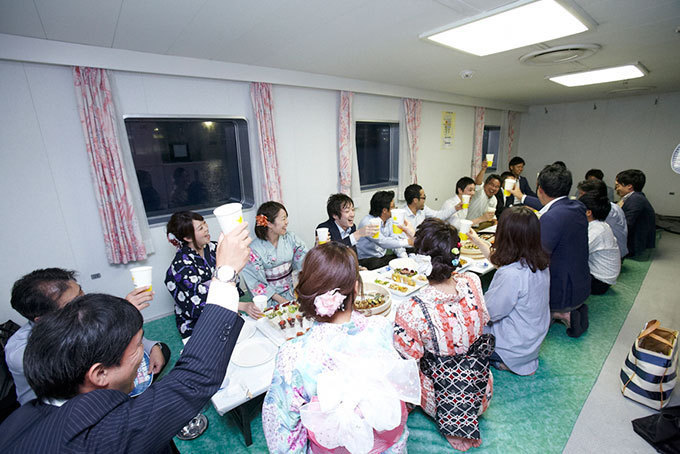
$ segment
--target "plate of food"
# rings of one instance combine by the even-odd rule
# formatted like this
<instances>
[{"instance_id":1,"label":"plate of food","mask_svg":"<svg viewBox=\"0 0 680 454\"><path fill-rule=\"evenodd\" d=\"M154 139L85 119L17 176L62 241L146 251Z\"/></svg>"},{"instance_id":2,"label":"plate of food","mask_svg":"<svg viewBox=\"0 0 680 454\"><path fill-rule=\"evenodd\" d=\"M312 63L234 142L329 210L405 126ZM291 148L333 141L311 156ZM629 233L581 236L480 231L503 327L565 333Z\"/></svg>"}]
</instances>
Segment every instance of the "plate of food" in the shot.
<instances>
[{"instance_id":1,"label":"plate of food","mask_svg":"<svg viewBox=\"0 0 680 454\"><path fill-rule=\"evenodd\" d=\"M354 304L354 308L365 316L381 315L385 315L389 312L391 305L391 298L389 290L384 285L370 282L365 282L363 286L363 295L358 295Z\"/></svg>"},{"instance_id":2,"label":"plate of food","mask_svg":"<svg viewBox=\"0 0 680 454\"><path fill-rule=\"evenodd\" d=\"M479 259L483 259L485 258L483 254L479 249L473 242L469 240L462 241L461 247L461 256L464 256L466 258ZM489 247L491 246L489 242L485 240L483 240Z\"/></svg>"},{"instance_id":3,"label":"plate of food","mask_svg":"<svg viewBox=\"0 0 680 454\"><path fill-rule=\"evenodd\" d=\"M283 337L287 340L303 335L308 330L312 322L305 318L299 310L299 305L294 301L284 303L265 309L264 314L269 323L277 329Z\"/></svg>"},{"instance_id":4,"label":"plate of food","mask_svg":"<svg viewBox=\"0 0 680 454\"><path fill-rule=\"evenodd\" d=\"M398 258L390 261L389 266L393 272L395 271L404 276L413 277L418 274L417 269L417 264L414 259L408 258Z\"/></svg>"},{"instance_id":5,"label":"plate of food","mask_svg":"<svg viewBox=\"0 0 680 454\"><path fill-rule=\"evenodd\" d=\"M427 277L419 273L415 270L416 266L415 262L411 259L396 259L390 262L390 269L382 274L373 281L388 288L393 295L400 296L407 296L419 289L428 284ZM395 267L391 267L394 263Z\"/></svg>"}]
</instances>

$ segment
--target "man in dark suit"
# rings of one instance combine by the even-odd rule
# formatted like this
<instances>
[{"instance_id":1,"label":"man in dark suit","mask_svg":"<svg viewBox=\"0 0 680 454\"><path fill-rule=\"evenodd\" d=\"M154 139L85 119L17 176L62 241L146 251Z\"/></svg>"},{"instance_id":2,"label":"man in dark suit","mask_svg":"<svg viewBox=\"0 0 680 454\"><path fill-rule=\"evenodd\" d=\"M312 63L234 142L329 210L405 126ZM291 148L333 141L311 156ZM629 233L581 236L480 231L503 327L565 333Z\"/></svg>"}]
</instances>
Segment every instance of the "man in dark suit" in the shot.
<instances>
[{"instance_id":1,"label":"man in dark suit","mask_svg":"<svg viewBox=\"0 0 680 454\"><path fill-rule=\"evenodd\" d=\"M540 210L541 238L543 247L550 255L550 307L553 318L566 322L568 327L567 334L572 337L578 337L586 331L588 326L588 310L584 303L590 293L591 286L588 259L588 223L585 206L581 202L568 199L572 184L571 171L558 165L551 165L543 169L539 175L537 183L537 198L544 207Z\"/></svg>"},{"instance_id":2,"label":"man in dark suit","mask_svg":"<svg viewBox=\"0 0 680 454\"><path fill-rule=\"evenodd\" d=\"M143 320L138 310L125 300L108 295L96 294L81 296L62 309L44 316L34 328L25 351L25 374L37 397L14 412L0 427L0 453L51 452L172 452L172 437L206 404L222 383L230 357L243 323L237 313L238 295L233 278L249 259L247 223L243 223L219 241L217 252L217 271L210 288L207 303L190 339L173 370L134 400L127 395L132 388L143 353L141 340Z\"/></svg>"},{"instance_id":3,"label":"man in dark suit","mask_svg":"<svg viewBox=\"0 0 680 454\"><path fill-rule=\"evenodd\" d=\"M344 244L351 247L356 251L356 244L359 239L369 234L373 235L375 228L372 226L366 226L361 229L357 230L354 220L355 214L353 200L348 196L341 193L330 195L327 204L327 212L330 219L318 225L316 229L323 228L328 228L330 235L330 240L336 242Z\"/></svg>"},{"instance_id":4,"label":"man in dark suit","mask_svg":"<svg viewBox=\"0 0 680 454\"><path fill-rule=\"evenodd\" d=\"M625 215L628 229L627 245L629 251L627 257L632 257L641 254L646 249L655 247L656 234L655 211L642 191L646 181L645 173L635 168L618 173L615 180L615 190L621 198L620 204Z\"/></svg>"},{"instance_id":5,"label":"man in dark suit","mask_svg":"<svg viewBox=\"0 0 680 454\"><path fill-rule=\"evenodd\" d=\"M506 177L514 177L511 171L505 171L500 175L501 183L501 189L496 192L495 196L497 200L496 210L495 215L498 220L503 210L508 207L512 206L515 202L515 199L512 193L506 197L503 190Z\"/></svg>"},{"instance_id":6,"label":"man in dark suit","mask_svg":"<svg viewBox=\"0 0 680 454\"><path fill-rule=\"evenodd\" d=\"M517 180L519 180L519 188L522 193L531 196L536 196L536 193L533 192L526 178L520 175L522 174L525 162L521 157L517 156L511 159L509 163L509 169Z\"/></svg>"}]
</instances>

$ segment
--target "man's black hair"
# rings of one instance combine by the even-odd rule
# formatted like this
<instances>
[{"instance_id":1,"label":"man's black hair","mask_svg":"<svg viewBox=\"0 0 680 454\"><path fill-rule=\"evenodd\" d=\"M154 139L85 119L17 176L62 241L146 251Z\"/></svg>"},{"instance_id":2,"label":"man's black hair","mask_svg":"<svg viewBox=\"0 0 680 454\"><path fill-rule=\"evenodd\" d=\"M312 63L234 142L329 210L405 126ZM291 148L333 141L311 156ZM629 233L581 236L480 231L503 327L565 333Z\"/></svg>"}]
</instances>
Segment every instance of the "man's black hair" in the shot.
<instances>
[{"instance_id":1,"label":"man's black hair","mask_svg":"<svg viewBox=\"0 0 680 454\"><path fill-rule=\"evenodd\" d=\"M520 164L525 164L525 162L522 157L516 156L515 155L509 162L509 167L514 166Z\"/></svg>"},{"instance_id":2,"label":"man's black hair","mask_svg":"<svg viewBox=\"0 0 680 454\"><path fill-rule=\"evenodd\" d=\"M501 177L497 174L492 174L488 176L485 181L485 184L489 184L491 180L493 180L494 179L499 181L499 184L501 184Z\"/></svg>"},{"instance_id":3,"label":"man's black hair","mask_svg":"<svg viewBox=\"0 0 680 454\"><path fill-rule=\"evenodd\" d=\"M579 199L586 207L586 209L591 211L593 218L600 221L605 221L611 209L611 204L606 196L602 196L595 191L591 191L583 194Z\"/></svg>"},{"instance_id":4,"label":"man's black hair","mask_svg":"<svg viewBox=\"0 0 680 454\"><path fill-rule=\"evenodd\" d=\"M408 206L412 203L414 199L420 199L420 192L423 188L417 184L411 184L405 188L404 195L405 200Z\"/></svg>"},{"instance_id":5,"label":"man's black hair","mask_svg":"<svg viewBox=\"0 0 680 454\"><path fill-rule=\"evenodd\" d=\"M342 213L342 209L354 206L353 200L345 194L338 193L330 196L327 201L327 212L330 219L334 219L333 216L334 215L340 218Z\"/></svg>"},{"instance_id":6,"label":"man's black hair","mask_svg":"<svg viewBox=\"0 0 680 454\"><path fill-rule=\"evenodd\" d=\"M603 180L604 176L602 170L598 169L591 169L586 172L585 177L586 181L591 176L599 180Z\"/></svg>"},{"instance_id":7,"label":"man's black hair","mask_svg":"<svg viewBox=\"0 0 680 454\"><path fill-rule=\"evenodd\" d=\"M465 188L471 184L475 185L475 181L472 178L468 177L462 177L457 181L456 186L456 193L457 195L459 189L462 193L465 189Z\"/></svg>"},{"instance_id":8,"label":"man's black hair","mask_svg":"<svg viewBox=\"0 0 680 454\"><path fill-rule=\"evenodd\" d=\"M69 289L69 281L75 281L76 272L59 268L47 268L45 269L39 269L27 274L15 282L12 288L11 295L11 306L24 317L31 321L46 314L54 311L58 309L57 302L65 291Z\"/></svg>"},{"instance_id":9,"label":"man's black hair","mask_svg":"<svg viewBox=\"0 0 680 454\"><path fill-rule=\"evenodd\" d=\"M378 217L382 214L382 210L385 209L390 210L390 206L395 194L394 191L377 191L372 197L370 201L370 209L369 214L373 216Z\"/></svg>"},{"instance_id":10,"label":"man's black hair","mask_svg":"<svg viewBox=\"0 0 680 454\"><path fill-rule=\"evenodd\" d=\"M45 315L34 327L28 341L24 356L24 370L28 383L35 392L38 399L48 398L68 399L77 395L87 372L93 364L100 363L106 367L118 366L128 345L142 327L143 321L141 314L133 305L121 298L103 294L88 294L77 298L62 309Z\"/></svg>"},{"instance_id":11,"label":"man's black hair","mask_svg":"<svg viewBox=\"0 0 680 454\"><path fill-rule=\"evenodd\" d=\"M589 192L593 192L600 196L608 198L606 184L600 179L587 179L578 183L577 187L579 191L583 191L585 193Z\"/></svg>"},{"instance_id":12,"label":"man's black hair","mask_svg":"<svg viewBox=\"0 0 680 454\"><path fill-rule=\"evenodd\" d=\"M623 186L632 185L634 191L638 192L642 191L645 185L646 181L646 177L644 173L640 170L636 169L630 169L618 173L616 177L616 181Z\"/></svg>"},{"instance_id":13,"label":"man's black hair","mask_svg":"<svg viewBox=\"0 0 680 454\"><path fill-rule=\"evenodd\" d=\"M572 176L570 171L564 167L554 164L545 167L539 174L537 181L537 185L541 188L546 195L553 198L568 196L570 192L572 184Z\"/></svg>"}]
</instances>

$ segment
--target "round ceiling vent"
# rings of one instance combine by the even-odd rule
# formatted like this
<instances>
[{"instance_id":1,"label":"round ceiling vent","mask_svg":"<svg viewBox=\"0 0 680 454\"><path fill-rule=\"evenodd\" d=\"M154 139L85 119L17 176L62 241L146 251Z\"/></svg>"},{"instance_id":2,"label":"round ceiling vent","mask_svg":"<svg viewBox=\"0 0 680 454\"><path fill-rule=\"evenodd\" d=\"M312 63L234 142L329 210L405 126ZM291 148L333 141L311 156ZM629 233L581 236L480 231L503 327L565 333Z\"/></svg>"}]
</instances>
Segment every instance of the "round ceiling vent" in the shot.
<instances>
[{"instance_id":1,"label":"round ceiling vent","mask_svg":"<svg viewBox=\"0 0 680 454\"><path fill-rule=\"evenodd\" d=\"M573 44L569 45L556 46L528 53L520 57L519 61L524 64L531 65L550 65L578 61L589 57L599 50L602 46L595 44Z\"/></svg>"}]
</instances>

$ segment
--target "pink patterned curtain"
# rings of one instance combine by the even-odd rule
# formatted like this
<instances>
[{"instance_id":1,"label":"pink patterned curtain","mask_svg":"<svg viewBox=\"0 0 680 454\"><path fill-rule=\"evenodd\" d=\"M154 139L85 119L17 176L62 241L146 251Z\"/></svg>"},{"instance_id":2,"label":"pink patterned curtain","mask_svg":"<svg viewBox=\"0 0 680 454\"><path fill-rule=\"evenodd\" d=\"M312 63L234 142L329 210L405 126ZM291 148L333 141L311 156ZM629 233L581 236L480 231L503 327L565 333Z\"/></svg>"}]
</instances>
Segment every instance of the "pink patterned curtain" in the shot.
<instances>
[{"instance_id":1,"label":"pink patterned curtain","mask_svg":"<svg viewBox=\"0 0 680 454\"><path fill-rule=\"evenodd\" d=\"M409 178L411 184L417 183L417 154L418 150L419 132L421 123L422 101L420 99L404 99L405 118L406 122L410 161Z\"/></svg>"},{"instance_id":2,"label":"pink patterned curtain","mask_svg":"<svg viewBox=\"0 0 680 454\"><path fill-rule=\"evenodd\" d=\"M354 144L352 138L352 106L353 92L341 91L340 96L340 101L338 127L338 139L339 175L339 191L344 194L351 195L352 181L352 160Z\"/></svg>"},{"instance_id":3,"label":"pink patterned curtain","mask_svg":"<svg viewBox=\"0 0 680 454\"><path fill-rule=\"evenodd\" d=\"M511 158L514 143L519 119L519 112L513 111L508 111L508 115L507 148L507 162L509 162Z\"/></svg>"},{"instance_id":4,"label":"pink patterned curtain","mask_svg":"<svg viewBox=\"0 0 680 454\"><path fill-rule=\"evenodd\" d=\"M483 148L483 140L485 116L485 107L475 107L474 139L473 148L471 167L471 174L473 178L478 174L481 169L482 154Z\"/></svg>"},{"instance_id":5,"label":"pink patterned curtain","mask_svg":"<svg viewBox=\"0 0 680 454\"><path fill-rule=\"evenodd\" d=\"M116 121L110 86L106 70L86 67L74 67L73 72L76 97L94 184L104 235L107 258L110 263L117 264L146 259L147 253L141 237L139 225L135 215L127 177L125 173L120 144L115 125Z\"/></svg>"},{"instance_id":6,"label":"pink patterned curtain","mask_svg":"<svg viewBox=\"0 0 680 454\"><path fill-rule=\"evenodd\" d=\"M265 193L268 200L283 202L277 155L274 123L273 116L273 103L271 89L271 83L253 82L250 85L251 98L257 122L261 156L265 180Z\"/></svg>"}]
</instances>

